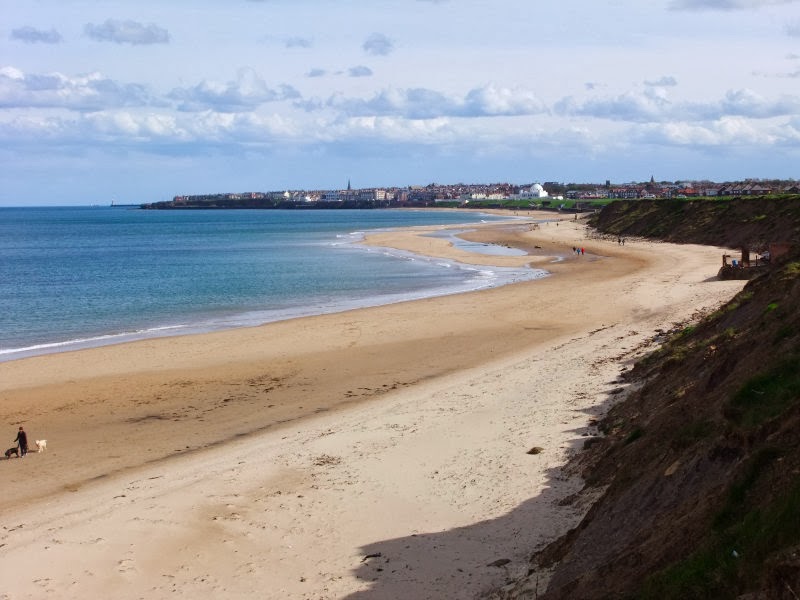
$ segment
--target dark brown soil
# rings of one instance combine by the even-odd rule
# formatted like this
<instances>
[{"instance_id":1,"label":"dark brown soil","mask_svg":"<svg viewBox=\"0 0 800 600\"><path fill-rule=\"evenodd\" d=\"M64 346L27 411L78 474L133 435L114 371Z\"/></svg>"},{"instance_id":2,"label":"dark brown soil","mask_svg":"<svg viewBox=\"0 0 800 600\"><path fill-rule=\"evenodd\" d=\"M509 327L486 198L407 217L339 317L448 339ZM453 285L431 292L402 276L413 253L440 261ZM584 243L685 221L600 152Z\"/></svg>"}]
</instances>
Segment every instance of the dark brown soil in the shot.
<instances>
[{"instance_id":1,"label":"dark brown soil","mask_svg":"<svg viewBox=\"0 0 800 600\"><path fill-rule=\"evenodd\" d=\"M525 578L492 597L556 599L629 598L699 598L798 599L800 593L800 197L719 201L631 201L612 204L595 218L595 225L604 233L726 246L765 244L776 241L793 243L792 251L755 278L727 305L697 325L673 332L668 342L637 364L628 376L644 385L611 409L601 425L606 437L586 449L568 468L581 470L589 487L608 487L577 528L531 558L531 577L542 567L556 568L546 593L536 595Z\"/></svg>"}]
</instances>

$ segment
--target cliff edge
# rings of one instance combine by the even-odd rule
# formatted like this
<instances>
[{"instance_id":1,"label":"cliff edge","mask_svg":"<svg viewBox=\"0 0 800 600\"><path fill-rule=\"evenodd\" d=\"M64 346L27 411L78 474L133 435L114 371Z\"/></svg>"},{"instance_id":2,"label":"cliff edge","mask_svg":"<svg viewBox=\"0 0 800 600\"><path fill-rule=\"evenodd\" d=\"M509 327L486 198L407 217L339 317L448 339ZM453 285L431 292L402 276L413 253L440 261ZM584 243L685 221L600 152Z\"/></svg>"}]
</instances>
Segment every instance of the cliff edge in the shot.
<instances>
[{"instance_id":1,"label":"cliff edge","mask_svg":"<svg viewBox=\"0 0 800 600\"><path fill-rule=\"evenodd\" d=\"M601 494L577 528L531 557L529 574L491 595L499 599L687 598L796 599L800 596L800 309L800 197L718 201L630 201L613 203L593 218L593 225L602 233L733 247L786 242L790 251L754 277L732 301L696 325L674 333L666 343L638 363L626 376L635 390L611 409L600 425L604 436L584 450L567 468L579 471L587 482L583 494ZM545 572L551 574L546 591L536 587Z\"/></svg>"}]
</instances>

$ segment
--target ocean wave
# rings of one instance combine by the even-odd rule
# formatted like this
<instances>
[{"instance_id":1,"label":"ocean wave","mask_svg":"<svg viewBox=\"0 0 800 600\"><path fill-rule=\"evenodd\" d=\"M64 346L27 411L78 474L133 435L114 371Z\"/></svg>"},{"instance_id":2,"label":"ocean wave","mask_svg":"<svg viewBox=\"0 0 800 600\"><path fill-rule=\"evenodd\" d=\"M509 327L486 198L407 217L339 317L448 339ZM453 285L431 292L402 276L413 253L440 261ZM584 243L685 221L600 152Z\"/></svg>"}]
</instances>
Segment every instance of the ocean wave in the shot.
<instances>
[{"instance_id":1,"label":"ocean wave","mask_svg":"<svg viewBox=\"0 0 800 600\"><path fill-rule=\"evenodd\" d=\"M54 342L50 342L15 348L0 348L0 356L42 354L76 348L99 346L113 344L133 339L140 339L148 337L155 337L161 334L168 335L177 330L183 329L188 326L186 324L162 326L110 334L99 335Z\"/></svg>"}]
</instances>

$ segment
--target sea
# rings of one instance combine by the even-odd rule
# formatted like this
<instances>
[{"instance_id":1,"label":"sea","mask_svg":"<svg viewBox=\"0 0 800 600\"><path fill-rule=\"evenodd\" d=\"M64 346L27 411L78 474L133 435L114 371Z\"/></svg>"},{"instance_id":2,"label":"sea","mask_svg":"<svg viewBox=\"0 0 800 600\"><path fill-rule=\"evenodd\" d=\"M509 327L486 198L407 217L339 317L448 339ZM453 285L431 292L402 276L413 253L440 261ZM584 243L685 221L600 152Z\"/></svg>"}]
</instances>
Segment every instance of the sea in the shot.
<instances>
[{"instance_id":1,"label":"sea","mask_svg":"<svg viewBox=\"0 0 800 600\"><path fill-rule=\"evenodd\" d=\"M368 232L426 225L464 225L455 231L434 233L471 251L492 254L519 252L503 247L465 242L454 234L476 223L510 218L469 211L423 210L142 210L137 207L0 207L0 362L32 356L149 338L253 326L273 321L481 289L544 276L543 270L472 266L359 243Z\"/></svg>"}]
</instances>

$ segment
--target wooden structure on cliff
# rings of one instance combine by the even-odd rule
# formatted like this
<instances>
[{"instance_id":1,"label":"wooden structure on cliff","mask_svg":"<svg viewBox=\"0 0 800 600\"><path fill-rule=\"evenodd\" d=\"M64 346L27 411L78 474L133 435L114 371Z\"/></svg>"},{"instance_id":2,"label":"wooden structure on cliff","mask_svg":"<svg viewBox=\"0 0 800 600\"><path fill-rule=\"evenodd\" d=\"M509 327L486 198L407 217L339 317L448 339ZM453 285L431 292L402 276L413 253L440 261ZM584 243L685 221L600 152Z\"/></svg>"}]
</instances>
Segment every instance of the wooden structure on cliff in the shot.
<instances>
[{"instance_id":1,"label":"wooden structure on cliff","mask_svg":"<svg viewBox=\"0 0 800 600\"><path fill-rule=\"evenodd\" d=\"M774 262L790 251L791 244L783 242L773 242L758 251L753 252L748 244L744 244L740 247L741 254L739 259L735 259L729 254L722 254L722 265L718 273L718 277L723 280L740 279L750 279L767 268Z\"/></svg>"}]
</instances>

